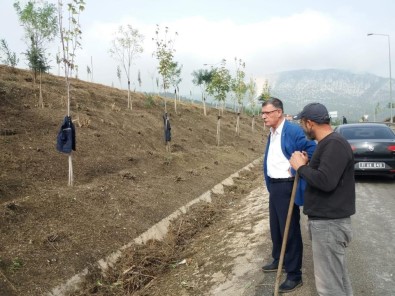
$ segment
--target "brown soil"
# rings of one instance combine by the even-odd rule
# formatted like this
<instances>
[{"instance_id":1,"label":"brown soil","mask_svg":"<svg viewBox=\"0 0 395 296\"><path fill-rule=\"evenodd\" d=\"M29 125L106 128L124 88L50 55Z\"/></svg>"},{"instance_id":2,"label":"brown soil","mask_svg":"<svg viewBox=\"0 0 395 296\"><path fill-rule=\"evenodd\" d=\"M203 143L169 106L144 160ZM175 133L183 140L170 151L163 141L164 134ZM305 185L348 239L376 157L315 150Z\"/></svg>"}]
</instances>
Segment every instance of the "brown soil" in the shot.
<instances>
[{"instance_id":1,"label":"brown soil","mask_svg":"<svg viewBox=\"0 0 395 296\"><path fill-rule=\"evenodd\" d=\"M68 156L55 150L56 136L66 112L66 95L64 78L43 74L42 87L44 108L39 107L39 92L38 83L34 84L31 72L0 66L0 231L0 295L42 295L91 264L115 251L181 206L189 202L253 160L261 156L265 132L259 121L252 132L250 117L242 113L239 136L235 134L236 116L233 112L225 112L221 120L221 146L216 146L217 110L209 109L207 117L203 115L202 107L186 102L177 104L177 115L173 107L173 99L167 102L172 128L171 154L166 151L163 139L163 98L150 98L144 94L132 93L133 110L127 110L127 95L126 91L73 79L71 83L71 114L76 126L77 138L77 149L73 154L74 186L68 186Z\"/></svg>"},{"instance_id":2,"label":"brown soil","mask_svg":"<svg viewBox=\"0 0 395 296\"><path fill-rule=\"evenodd\" d=\"M124 254L113 267L106 272L106 276L102 275L101 271L93 268L88 279L80 289L72 296L99 295L103 296L111 295L115 296L126 295L154 296L158 295L212 295L209 290L214 286L223 282L224 278L229 278L235 265L232 261L234 254L247 253L246 245L264 238L264 228L257 226L258 233L248 226L259 223L268 224L262 216L264 212L262 208L265 203L261 199L250 204L255 206L260 215L254 215L251 208L243 212L242 204L248 202L247 197L252 190L262 186L262 174L259 166L255 166L251 171L243 171L235 180L233 185L225 187L224 194L212 196L212 203L202 202L193 206L187 213L172 221L167 236L161 241L148 241L145 245L133 244L125 250ZM230 245L233 239L240 243L241 250L234 252ZM261 260L262 256L257 256L253 259ZM221 274L223 278L218 278L215 274ZM258 195L263 196L261 188ZM250 281L246 278L244 285ZM231 219L235 223L228 223Z\"/></svg>"}]
</instances>

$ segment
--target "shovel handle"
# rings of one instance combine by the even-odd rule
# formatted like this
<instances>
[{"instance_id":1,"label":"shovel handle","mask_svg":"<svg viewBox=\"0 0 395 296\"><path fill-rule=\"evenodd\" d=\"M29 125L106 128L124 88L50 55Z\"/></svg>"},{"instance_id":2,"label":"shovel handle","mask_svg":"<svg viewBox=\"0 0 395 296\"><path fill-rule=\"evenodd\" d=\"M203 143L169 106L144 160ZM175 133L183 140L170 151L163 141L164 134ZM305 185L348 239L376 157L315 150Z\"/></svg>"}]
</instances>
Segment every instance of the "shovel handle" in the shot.
<instances>
[{"instance_id":1,"label":"shovel handle","mask_svg":"<svg viewBox=\"0 0 395 296\"><path fill-rule=\"evenodd\" d=\"M289 206L288 211L285 228L282 243L281 251L280 256L277 273L275 284L275 287L274 296L278 296L279 290L279 284L281 276L284 257L286 249L287 242L290 224L291 219L293 210L296 193L297 185L298 185L299 177L298 173L296 171L295 179L294 179L292 191Z\"/></svg>"}]
</instances>

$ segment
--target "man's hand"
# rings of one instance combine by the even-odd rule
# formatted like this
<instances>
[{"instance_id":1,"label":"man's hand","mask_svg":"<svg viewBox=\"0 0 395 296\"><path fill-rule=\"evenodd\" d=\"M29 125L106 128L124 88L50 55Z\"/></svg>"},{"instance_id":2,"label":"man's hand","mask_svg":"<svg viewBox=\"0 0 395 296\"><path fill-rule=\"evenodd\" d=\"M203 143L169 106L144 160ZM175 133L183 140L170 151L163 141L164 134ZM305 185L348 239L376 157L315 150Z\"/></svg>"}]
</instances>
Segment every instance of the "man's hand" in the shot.
<instances>
[{"instance_id":1,"label":"man's hand","mask_svg":"<svg viewBox=\"0 0 395 296\"><path fill-rule=\"evenodd\" d=\"M299 151L295 151L292 155L289 161L293 169L297 171L298 170L300 166L306 165L308 162L308 156L306 152L305 151L301 152Z\"/></svg>"}]
</instances>

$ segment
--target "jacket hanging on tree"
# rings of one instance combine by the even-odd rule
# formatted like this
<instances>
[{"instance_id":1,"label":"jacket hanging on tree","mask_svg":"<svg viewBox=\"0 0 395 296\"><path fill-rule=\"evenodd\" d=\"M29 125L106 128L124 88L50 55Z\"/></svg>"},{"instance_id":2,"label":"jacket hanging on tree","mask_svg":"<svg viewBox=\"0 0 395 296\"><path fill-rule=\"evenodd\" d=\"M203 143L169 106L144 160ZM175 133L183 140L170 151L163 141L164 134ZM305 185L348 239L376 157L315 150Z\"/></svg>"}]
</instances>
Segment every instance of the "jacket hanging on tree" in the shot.
<instances>
[{"instance_id":1,"label":"jacket hanging on tree","mask_svg":"<svg viewBox=\"0 0 395 296\"><path fill-rule=\"evenodd\" d=\"M165 141L166 143L171 141L171 130L170 121L166 112L163 116L164 122L164 131Z\"/></svg>"},{"instance_id":2,"label":"jacket hanging on tree","mask_svg":"<svg viewBox=\"0 0 395 296\"><path fill-rule=\"evenodd\" d=\"M65 153L70 153L73 151L72 150L76 151L76 138L75 127L72 121L70 116L66 116L64 119L63 124L62 124L57 136L57 142L56 147L58 151Z\"/></svg>"}]
</instances>

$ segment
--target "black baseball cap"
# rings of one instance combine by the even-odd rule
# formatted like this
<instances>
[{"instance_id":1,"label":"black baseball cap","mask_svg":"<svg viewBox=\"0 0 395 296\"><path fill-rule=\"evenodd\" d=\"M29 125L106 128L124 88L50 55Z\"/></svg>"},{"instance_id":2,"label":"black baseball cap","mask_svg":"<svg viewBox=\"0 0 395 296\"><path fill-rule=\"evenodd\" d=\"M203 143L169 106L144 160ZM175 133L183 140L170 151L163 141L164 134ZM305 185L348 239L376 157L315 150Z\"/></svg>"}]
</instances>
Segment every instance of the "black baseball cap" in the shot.
<instances>
[{"instance_id":1,"label":"black baseball cap","mask_svg":"<svg viewBox=\"0 0 395 296\"><path fill-rule=\"evenodd\" d=\"M323 104L319 103L311 103L307 105L306 105L300 113L293 118L298 120L304 118L302 119L307 119L313 121L317 123L329 123L330 121L330 117L327 109Z\"/></svg>"}]
</instances>

